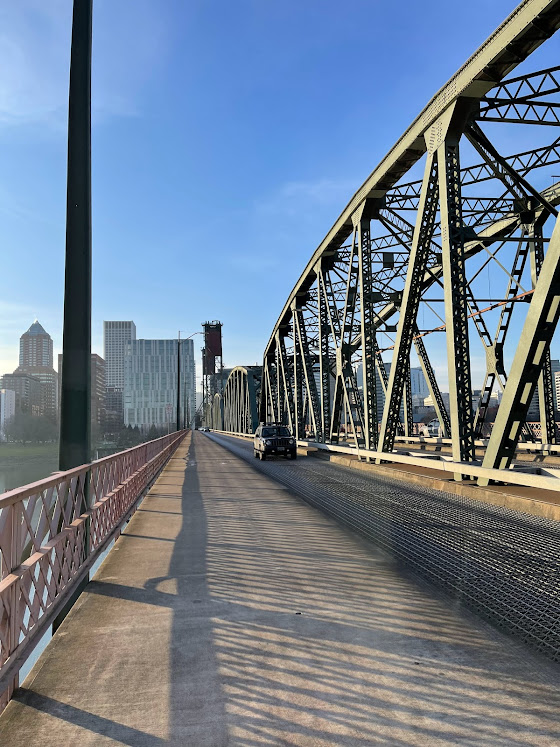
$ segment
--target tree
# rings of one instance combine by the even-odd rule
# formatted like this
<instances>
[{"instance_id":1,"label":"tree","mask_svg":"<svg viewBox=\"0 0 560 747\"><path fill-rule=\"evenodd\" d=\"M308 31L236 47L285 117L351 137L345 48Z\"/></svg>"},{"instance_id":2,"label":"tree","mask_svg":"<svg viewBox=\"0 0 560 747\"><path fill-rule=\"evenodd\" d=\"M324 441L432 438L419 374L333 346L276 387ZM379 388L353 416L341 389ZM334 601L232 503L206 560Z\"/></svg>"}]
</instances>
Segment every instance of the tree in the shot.
<instances>
[{"instance_id":1,"label":"tree","mask_svg":"<svg viewBox=\"0 0 560 747\"><path fill-rule=\"evenodd\" d=\"M35 443L52 442L58 440L58 428L55 422L46 417L40 416L33 416L28 413L19 411L5 426L4 431L6 436L10 441L22 443Z\"/></svg>"}]
</instances>

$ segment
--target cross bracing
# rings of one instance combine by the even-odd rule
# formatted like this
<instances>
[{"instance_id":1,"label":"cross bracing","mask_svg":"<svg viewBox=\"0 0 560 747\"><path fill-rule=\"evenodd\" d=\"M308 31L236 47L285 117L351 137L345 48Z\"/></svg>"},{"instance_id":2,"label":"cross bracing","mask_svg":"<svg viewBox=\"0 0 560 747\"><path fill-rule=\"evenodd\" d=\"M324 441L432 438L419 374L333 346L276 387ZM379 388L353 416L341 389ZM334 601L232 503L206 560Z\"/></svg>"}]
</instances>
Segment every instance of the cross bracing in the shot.
<instances>
[{"instance_id":1,"label":"cross bracing","mask_svg":"<svg viewBox=\"0 0 560 747\"><path fill-rule=\"evenodd\" d=\"M259 419L286 422L298 437L328 443L348 440L381 460L390 460L397 435L412 436L414 430L411 367L421 368L443 434L451 438L454 463L476 462L475 443L483 436L489 439L484 465L503 469L511 464L519 439L532 440L537 429L549 444L557 440L550 348L560 307L556 286L559 233L554 231L560 199L560 183L550 184L551 170L560 160L556 115L560 109L560 68L531 69L531 54L560 28L560 1L525 0L432 99L355 194L313 255L286 301L264 352ZM512 154L508 146L507 128L532 128L534 148ZM538 392L539 428L527 424L529 410ZM425 177L415 178L421 166Z\"/></svg>"}]
</instances>

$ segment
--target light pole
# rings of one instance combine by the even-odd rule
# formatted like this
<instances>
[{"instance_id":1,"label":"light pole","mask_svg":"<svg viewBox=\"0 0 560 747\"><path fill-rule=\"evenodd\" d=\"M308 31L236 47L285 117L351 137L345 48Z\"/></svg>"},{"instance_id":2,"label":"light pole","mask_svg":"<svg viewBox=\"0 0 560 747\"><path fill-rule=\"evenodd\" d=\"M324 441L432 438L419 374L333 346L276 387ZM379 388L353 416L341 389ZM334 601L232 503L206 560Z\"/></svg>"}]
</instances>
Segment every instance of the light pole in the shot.
<instances>
[{"instance_id":1,"label":"light pole","mask_svg":"<svg viewBox=\"0 0 560 747\"><path fill-rule=\"evenodd\" d=\"M68 130L67 201L63 347L63 360L61 378L61 415L59 457L59 469L63 471L90 462L91 420L91 262L91 55L92 33L92 0L74 0L72 30Z\"/></svg>"},{"instance_id":2,"label":"light pole","mask_svg":"<svg viewBox=\"0 0 560 747\"><path fill-rule=\"evenodd\" d=\"M182 339L181 338L181 329L178 333L177 360L177 406L176 431L180 430L181 409L180 405L181 395L181 366L180 359L181 343L193 337L198 334L203 334L203 332L199 331L193 333ZM186 380L185 382L185 390L184 397L185 401L184 426L186 429L186 399L187 395L186 386Z\"/></svg>"}]
</instances>

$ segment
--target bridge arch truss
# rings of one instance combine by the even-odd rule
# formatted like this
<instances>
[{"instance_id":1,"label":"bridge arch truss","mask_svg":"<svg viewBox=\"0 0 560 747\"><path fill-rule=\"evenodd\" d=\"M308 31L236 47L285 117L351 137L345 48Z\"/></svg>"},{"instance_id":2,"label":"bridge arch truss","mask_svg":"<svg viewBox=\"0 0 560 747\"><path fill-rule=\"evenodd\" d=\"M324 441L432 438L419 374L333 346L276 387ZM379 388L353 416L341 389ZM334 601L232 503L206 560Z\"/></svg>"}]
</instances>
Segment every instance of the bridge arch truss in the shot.
<instances>
[{"instance_id":1,"label":"bridge arch truss","mask_svg":"<svg viewBox=\"0 0 560 747\"><path fill-rule=\"evenodd\" d=\"M534 70L530 57L560 28L560 1L525 0L439 91L356 193L312 256L286 302L264 352L259 419L288 423L297 437L333 444L349 432L358 445L388 459L398 436L413 436L412 368L420 369L443 435L451 439L453 462L476 462L475 445L482 437L488 438L483 467L509 468L519 440L534 438L526 422L531 404L538 396L542 441L556 443L554 380L549 348L560 316L560 230L557 225L560 183L550 183L549 167L560 162L560 67ZM511 153L505 151L515 131L525 133L530 129L532 149ZM442 394L442 380L448 379L449 400Z\"/></svg>"},{"instance_id":2,"label":"bridge arch truss","mask_svg":"<svg viewBox=\"0 0 560 747\"><path fill-rule=\"evenodd\" d=\"M231 370L224 388L223 396L217 394L214 399L213 414L210 424L213 429L246 434L251 434L255 432L259 422L258 399L260 394L262 370L260 366L250 367L238 366Z\"/></svg>"}]
</instances>

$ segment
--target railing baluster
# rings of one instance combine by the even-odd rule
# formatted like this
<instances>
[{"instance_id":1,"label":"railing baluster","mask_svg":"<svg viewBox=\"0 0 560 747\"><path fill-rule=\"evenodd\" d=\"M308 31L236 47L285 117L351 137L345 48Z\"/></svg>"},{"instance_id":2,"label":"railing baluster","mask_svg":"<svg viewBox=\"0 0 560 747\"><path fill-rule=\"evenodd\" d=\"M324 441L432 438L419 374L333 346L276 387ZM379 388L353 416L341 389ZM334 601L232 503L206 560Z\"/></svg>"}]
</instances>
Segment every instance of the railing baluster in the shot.
<instances>
[{"instance_id":1,"label":"railing baluster","mask_svg":"<svg viewBox=\"0 0 560 747\"><path fill-rule=\"evenodd\" d=\"M118 537L120 527L152 480L170 457L185 435L185 430L56 475L0 495L0 712L7 703L18 683L19 670L36 643L74 594L78 584L110 541ZM90 487L90 506L86 507L84 501L88 480ZM40 512L35 511L35 506L43 506Z\"/></svg>"}]
</instances>

